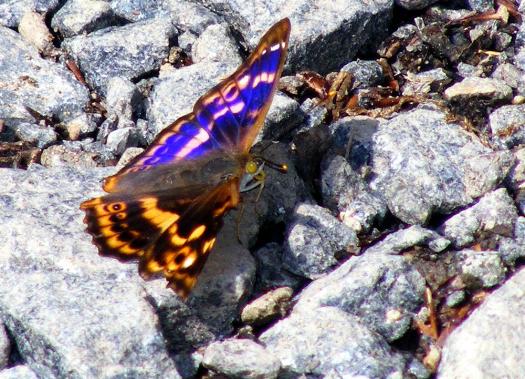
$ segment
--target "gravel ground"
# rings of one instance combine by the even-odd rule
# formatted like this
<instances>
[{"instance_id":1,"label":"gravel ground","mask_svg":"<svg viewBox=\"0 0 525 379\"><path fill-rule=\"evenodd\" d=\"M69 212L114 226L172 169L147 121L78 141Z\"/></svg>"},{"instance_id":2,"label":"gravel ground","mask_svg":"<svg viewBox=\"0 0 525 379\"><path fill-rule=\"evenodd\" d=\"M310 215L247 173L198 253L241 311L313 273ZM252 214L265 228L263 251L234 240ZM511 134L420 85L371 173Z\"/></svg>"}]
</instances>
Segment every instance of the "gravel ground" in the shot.
<instances>
[{"instance_id":1,"label":"gravel ground","mask_svg":"<svg viewBox=\"0 0 525 379\"><path fill-rule=\"evenodd\" d=\"M174 378L213 377L252 378L507 378L523 376L525 347L525 268L525 91L525 0L371 0L367 1L269 0L248 3L235 0L91 0L6 0L0 4L0 378ZM162 129L190 110L201 95L237 69L267 29L285 16L291 23L288 58L277 91L254 149L272 161L288 164L288 174L268 169L264 190L242 193L243 209L229 212L214 248L188 300L181 299L159 278L143 281L135 264L100 256L85 229L80 203L102 193L101 181L141 153Z\"/></svg>"}]
</instances>

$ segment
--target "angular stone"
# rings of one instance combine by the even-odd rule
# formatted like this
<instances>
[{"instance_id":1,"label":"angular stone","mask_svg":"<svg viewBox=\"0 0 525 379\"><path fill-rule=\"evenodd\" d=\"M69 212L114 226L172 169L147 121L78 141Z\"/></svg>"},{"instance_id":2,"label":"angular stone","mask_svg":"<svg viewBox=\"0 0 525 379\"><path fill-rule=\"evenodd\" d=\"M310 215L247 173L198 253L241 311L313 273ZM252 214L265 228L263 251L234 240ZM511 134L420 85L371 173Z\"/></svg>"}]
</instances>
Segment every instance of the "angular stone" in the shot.
<instances>
[{"instance_id":1,"label":"angular stone","mask_svg":"<svg viewBox=\"0 0 525 379\"><path fill-rule=\"evenodd\" d=\"M277 378L280 368L280 363L278 359L270 353L262 346L250 340L242 339L231 339L220 342L213 343L206 348L203 359L203 365L208 368L218 373L223 374L230 378L263 379L272 379Z\"/></svg>"},{"instance_id":2,"label":"angular stone","mask_svg":"<svg viewBox=\"0 0 525 379\"><path fill-rule=\"evenodd\" d=\"M354 77L354 88L365 88L377 85L382 81L384 77L383 72L381 66L377 62L372 60L368 61L358 59L349 63L342 67L340 71L345 71L351 73Z\"/></svg>"},{"instance_id":3,"label":"angular stone","mask_svg":"<svg viewBox=\"0 0 525 379\"><path fill-rule=\"evenodd\" d=\"M285 17L289 17L292 25L292 32L290 38L290 49L288 57L287 67L292 72L308 67L312 70L323 73L337 70L342 66L352 60L359 51L379 43L384 36L391 18L392 1L374 0L366 3L356 2L334 2L327 6L321 6L315 2L302 0L284 1L265 1L249 3L238 1L229 2L228 6L224 6L224 0L208 0L205 5L210 9L225 16L229 23L242 33L251 46L255 46L257 42L271 25Z\"/></svg>"},{"instance_id":4,"label":"angular stone","mask_svg":"<svg viewBox=\"0 0 525 379\"><path fill-rule=\"evenodd\" d=\"M335 155L327 154L321 164L321 190L324 204L338 213L338 217L343 223L351 228L357 233L368 231L374 223L382 221L386 215L388 209L386 203L381 196L370 189L364 180L351 166L345 158L339 155Z\"/></svg>"},{"instance_id":5,"label":"angular stone","mask_svg":"<svg viewBox=\"0 0 525 379\"><path fill-rule=\"evenodd\" d=\"M471 207L453 216L445 222L440 228L444 236L452 241L456 247L462 247L474 242L477 236L482 235L495 235L512 236L514 229L514 225L518 217L517 211L512 198L508 194L506 189L502 188L487 194L479 200L479 202Z\"/></svg>"},{"instance_id":6,"label":"angular stone","mask_svg":"<svg viewBox=\"0 0 525 379\"><path fill-rule=\"evenodd\" d=\"M457 253L460 259L459 266L463 282L469 288L477 289L478 288L489 288L501 283L505 278L505 268L497 251L480 251L465 249Z\"/></svg>"},{"instance_id":7,"label":"angular stone","mask_svg":"<svg viewBox=\"0 0 525 379\"><path fill-rule=\"evenodd\" d=\"M468 205L476 198L495 188L506 176L513 162L513 158L509 151L495 152L484 146L477 137L463 130L459 125L446 122L446 115L438 109L421 107L414 110L403 113L389 120L380 121L378 125L357 131L351 128L357 123L350 118L343 119L333 125L332 131L336 145L343 147L348 146L348 159L354 171L370 165L368 184L371 190L382 195L387 203L389 209L396 217L409 224L423 224L435 213L446 214L457 208Z\"/></svg>"},{"instance_id":8,"label":"angular stone","mask_svg":"<svg viewBox=\"0 0 525 379\"><path fill-rule=\"evenodd\" d=\"M62 46L75 60L83 73L87 82L104 95L107 89L107 83L110 78L117 76L129 79L135 79L151 71L159 68L161 61L168 56L170 42L176 35L176 30L168 17L142 21L120 27L100 30L85 36L81 36L65 39Z\"/></svg>"},{"instance_id":9,"label":"angular stone","mask_svg":"<svg viewBox=\"0 0 525 379\"><path fill-rule=\"evenodd\" d=\"M289 287L281 287L266 293L262 296L252 301L244 307L241 313L241 320L245 323L257 326L267 324L277 318L285 315L288 310L293 293L293 289Z\"/></svg>"},{"instance_id":10,"label":"angular stone","mask_svg":"<svg viewBox=\"0 0 525 379\"><path fill-rule=\"evenodd\" d=\"M108 160L115 158L110 154L112 153L101 151L102 152L87 151L79 147L69 147L65 145L53 145L43 151L41 157L41 163L43 166L48 168L55 167L69 166L81 168L92 168L107 165Z\"/></svg>"},{"instance_id":11,"label":"angular stone","mask_svg":"<svg viewBox=\"0 0 525 379\"><path fill-rule=\"evenodd\" d=\"M402 92L404 96L419 95L426 94L432 92L441 92L452 80L449 73L442 68L438 68L414 74L408 73L407 77L407 81L403 87Z\"/></svg>"},{"instance_id":12,"label":"angular stone","mask_svg":"<svg viewBox=\"0 0 525 379\"><path fill-rule=\"evenodd\" d=\"M175 25L182 30L187 31L194 35L200 35L209 25L218 24L225 21L220 15L222 12L215 13L205 7L205 5L188 0L167 0L162 3L168 13L173 19ZM179 39L179 46L183 47ZM153 2L146 2L149 4L153 4Z\"/></svg>"},{"instance_id":13,"label":"angular stone","mask_svg":"<svg viewBox=\"0 0 525 379\"><path fill-rule=\"evenodd\" d=\"M50 127L45 126L41 126L29 123L20 123L12 128L16 137L20 140L33 143L39 148L43 148L51 144L57 140L57 133Z\"/></svg>"},{"instance_id":14,"label":"angular stone","mask_svg":"<svg viewBox=\"0 0 525 379\"><path fill-rule=\"evenodd\" d=\"M197 39L192 48L192 56L194 63L205 61L209 61L218 62L230 66L237 66L241 64L242 60L238 53L239 49L238 45L231 35L228 25L223 23L224 24L216 24L208 26Z\"/></svg>"},{"instance_id":15,"label":"angular stone","mask_svg":"<svg viewBox=\"0 0 525 379\"><path fill-rule=\"evenodd\" d=\"M233 321L238 317L239 303L251 295L256 269L255 261L248 250L239 243L236 233L235 218L228 216L225 221L225 225L219 234L217 245L206 263L192 294L188 300L188 304L207 327L217 335L225 335L233 331Z\"/></svg>"},{"instance_id":16,"label":"angular stone","mask_svg":"<svg viewBox=\"0 0 525 379\"><path fill-rule=\"evenodd\" d=\"M277 91L273 99L269 110L264 122L263 130L258 139L281 140L283 136L301 123L305 118L305 114L300 109L299 103L295 100L285 95L281 92Z\"/></svg>"},{"instance_id":17,"label":"angular stone","mask_svg":"<svg viewBox=\"0 0 525 379\"><path fill-rule=\"evenodd\" d=\"M130 127L125 127L113 131L109 133L106 144L112 153L118 156L119 155L123 154L125 150L129 147L136 147L139 141L138 131L134 128Z\"/></svg>"},{"instance_id":18,"label":"angular stone","mask_svg":"<svg viewBox=\"0 0 525 379\"><path fill-rule=\"evenodd\" d=\"M492 134L492 141L497 147L510 149L521 144L525 144L525 104L519 105L508 105L502 106L494 110L489 116L489 122Z\"/></svg>"},{"instance_id":19,"label":"angular stone","mask_svg":"<svg viewBox=\"0 0 525 379\"><path fill-rule=\"evenodd\" d=\"M35 12L26 12L21 19L18 28L19 33L24 39L41 52L50 54L54 48L52 42L54 38L48 29L43 16Z\"/></svg>"},{"instance_id":20,"label":"angular stone","mask_svg":"<svg viewBox=\"0 0 525 379\"><path fill-rule=\"evenodd\" d=\"M68 0L53 17L51 21L51 25L54 31L60 33L62 37L69 38L84 33L88 33L116 24L118 20L109 2L98 0L85 1L79 0Z\"/></svg>"},{"instance_id":21,"label":"angular stone","mask_svg":"<svg viewBox=\"0 0 525 379\"><path fill-rule=\"evenodd\" d=\"M384 239L367 249L367 254L375 253L378 254L398 254L411 247L418 246L426 246L435 252L440 252L446 249L450 245L450 241L444 238L434 231L429 229L426 229L418 225L412 226L387 235Z\"/></svg>"},{"instance_id":22,"label":"angular stone","mask_svg":"<svg viewBox=\"0 0 525 379\"><path fill-rule=\"evenodd\" d=\"M256 292L266 292L274 288L283 286L290 287L295 289L300 287L304 281L304 278L298 276L286 270L282 262L283 249L282 246L276 243L270 243L258 249L253 253L257 262L257 269Z\"/></svg>"},{"instance_id":23,"label":"angular stone","mask_svg":"<svg viewBox=\"0 0 525 379\"><path fill-rule=\"evenodd\" d=\"M518 88L520 81L522 81L522 73L516 66L509 63L504 63L499 65L498 65L494 71L491 76L494 78L499 79L503 81L508 85L513 88Z\"/></svg>"},{"instance_id":24,"label":"angular stone","mask_svg":"<svg viewBox=\"0 0 525 379\"><path fill-rule=\"evenodd\" d=\"M451 101L458 101L462 99L475 98L481 98L486 101L495 102L503 100L510 100L512 97L512 88L502 81L498 79L488 78L477 78L467 77L460 82L453 85L446 90L445 90L444 94L447 99Z\"/></svg>"},{"instance_id":25,"label":"angular stone","mask_svg":"<svg viewBox=\"0 0 525 379\"><path fill-rule=\"evenodd\" d=\"M288 230L283 258L283 263L288 270L298 275L311 279L317 278L330 271L333 266L337 265L338 260L350 254L359 252L359 242L354 231L343 224L333 216L325 209L316 205L301 204L295 209L294 219Z\"/></svg>"},{"instance_id":26,"label":"angular stone","mask_svg":"<svg viewBox=\"0 0 525 379\"><path fill-rule=\"evenodd\" d=\"M142 106L142 97L137 87L130 81L124 78L119 77L115 77L110 79L108 83L106 99L108 112L117 116L118 118L118 128L126 127L126 123L131 123L135 115L140 113Z\"/></svg>"},{"instance_id":27,"label":"angular stone","mask_svg":"<svg viewBox=\"0 0 525 379\"><path fill-rule=\"evenodd\" d=\"M448 336L443 347L441 362L438 369L437 378L442 379L453 377L458 379L500 377L521 377L525 369L522 346L525 339L525 320L523 316L523 310L525 306L525 297L522 292L525 287L525 269L521 269L500 288L491 293L479 307Z\"/></svg>"},{"instance_id":28,"label":"angular stone","mask_svg":"<svg viewBox=\"0 0 525 379\"><path fill-rule=\"evenodd\" d=\"M314 281L300 293L298 301L292 313L306 312L310 310L319 310L327 306L333 306L359 318L368 328L377 332L382 335L389 341L393 341L403 336L410 327L414 313L419 309L423 298L425 282L422 276L403 257L387 255L369 254L365 252L363 256L353 257L334 271L324 277ZM389 316L390 312L397 315L394 319Z\"/></svg>"},{"instance_id":29,"label":"angular stone","mask_svg":"<svg viewBox=\"0 0 525 379\"><path fill-rule=\"evenodd\" d=\"M22 122L38 123L34 116L34 112L42 116L63 121L70 119L78 114L83 113L84 107L88 104L89 98L87 89L74 79L73 75L63 67L50 61L42 59L36 49L29 47L19 34L7 28L0 27L0 119L4 120L6 126L15 126Z\"/></svg>"},{"instance_id":30,"label":"angular stone","mask_svg":"<svg viewBox=\"0 0 525 379\"><path fill-rule=\"evenodd\" d=\"M294 376L303 374L320 375L324 377L353 377L360 376L372 378L387 377L403 377L405 364L405 360L402 355L393 351L379 335L371 331L356 317L330 306L326 306L312 311L297 313L293 312L291 316L279 322L262 334L259 339L265 344L268 351L278 357L282 366L282 375Z\"/></svg>"},{"instance_id":31,"label":"angular stone","mask_svg":"<svg viewBox=\"0 0 525 379\"><path fill-rule=\"evenodd\" d=\"M519 258L525 257L525 217L518 217L515 223L514 232L512 237L505 237L500 239L498 247L498 253L501 258L506 264L511 266L515 265L515 261Z\"/></svg>"}]
</instances>

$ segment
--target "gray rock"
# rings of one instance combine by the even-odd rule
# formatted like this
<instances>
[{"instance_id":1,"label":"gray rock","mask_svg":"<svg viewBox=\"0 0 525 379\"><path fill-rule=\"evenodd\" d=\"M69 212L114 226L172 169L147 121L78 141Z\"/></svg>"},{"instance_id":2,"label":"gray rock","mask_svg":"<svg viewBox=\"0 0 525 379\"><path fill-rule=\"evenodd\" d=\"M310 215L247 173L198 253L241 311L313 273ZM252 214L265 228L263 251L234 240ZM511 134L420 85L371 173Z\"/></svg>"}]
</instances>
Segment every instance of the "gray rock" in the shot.
<instances>
[{"instance_id":1,"label":"gray rock","mask_svg":"<svg viewBox=\"0 0 525 379\"><path fill-rule=\"evenodd\" d=\"M113 10L118 17L126 21L134 22L151 19L157 17L170 15L164 7L165 3L164 1L152 1L130 0L112 0L110 4Z\"/></svg>"},{"instance_id":2,"label":"gray rock","mask_svg":"<svg viewBox=\"0 0 525 379\"><path fill-rule=\"evenodd\" d=\"M288 270L298 275L311 279L317 278L328 272L337 264L339 259L359 252L359 242L354 231L343 224L322 207L303 203L295 209L293 221L289 227L286 239L285 250L283 256L283 263Z\"/></svg>"},{"instance_id":3,"label":"gray rock","mask_svg":"<svg viewBox=\"0 0 525 379\"><path fill-rule=\"evenodd\" d=\"M43 151L41 157L41 164L45 167L51 168L52 167L58 167L69 166L81 168L89 168L107 165L108 161L115 157L108 155L107 152L101 152L87 151L80 147L75 147L63 145L53 145Z\"/></svg>"},{"instance_id":4,"label":"gray rock","mask_svg":"<svg viewBox=\"0 0 525 379\"><path fill-rule=\"evenodd\" d=\"M11 342L6 330L3 324L0 324L0 370L4 370L7 367L9 363L11 351Z\"/></svg>"},{"instance_id":5,"label":"gray rock","mask_svg":"<svg viewBox=\"0 0 525 379\"><path fill-rule=\"evenodd\" d=\"M451 307L455 307L462 303L465 299L466 298L466 294L464 290L456 290L458 291L454 291L447 296L446 299L446 306Z\"/></svg>"},{"instance_id":6,"label":"gray rock","mask_svg":"<svg viewBox=\"0 0 525 379\"><path fill-rule=\"evenodd\" d=\"M14 133L16 137L20 140L33 143L38 147L43 148L57 141L57 134L51 127L38 125L29 123L20 123L13 127Z\"/></svg>"},{"instance_id":7,"label":"gray rock","mask_svg":"<svg viewBox=\"0 0 525 379\"><path fill-rule=\"evenodd\" d=\"M101 177L89 172L69 169L51 170L35 167L30 171L2 170L1 181L6 184L0 191L2 204L0 240L5 249L0 258L0 270L4 273L0 279L0 315L15 341L23 361L40 377L62 377L71 376L80 378L125 376L166 377L179 377L174 364L167 354L164 338L159 328L159 321L151 306L133 265L123 265L115 260L99 257L87 234L83 232L82 215L77 205L98 187ZM113 170L104 170L105 175Z\"/></svg>"},{"instance_id":8,"label":"gray rock","mask_svg":"<svg viewBox=\"0 0 525 379\"><path fill-rule=\"evenodd\" d=\"M508 186L512 191L516 192L525 187L525 146L524 148L516 149L514 153L515 162L508 175L506 182Z\"/></svg>"},{"instance_id":9,"label":"gray rock","mask_svg":"<svg viewBox=\"0 0 525 379\"><path fill-rule=\"evenodd\" d=\"M518 216L513 200L508 194L506 189L502 188L489 193L482 197L478 203L448 219L440 228L444 236L452 241L456 247L463 247L473 242L477 237L485 235L495 235L512 236L514 229L514 225Z\"/></svg>"},{"instance_id":10,"label":"gray rock","mask_svg":"<svg viewBox=\"0 0 525 379\"><path fill-rule=\"evenodd\" d=\"M134 147L128 147L121 156L116 166L119 168L121 168L128 164L130 161L144 151L144 148Z\"/></svg>"},{"instance_id":11,"label":"gray rock","mask_svg":"<svg viewBox=\"0 0 525 379\"><path fill-rule=\"evenodd\" d=\"M508 105L502 106L494 110L489 116L489 122L492 134L492 141L496 147L510 149L521 144L525 144L525 104L519 105Z\"/></svg>"},{"instance_id":12,"label":"gray rock","mask_svg":"<svg viewBox=\"0 0 525 379\"><path fill-rule=\"evenodd\" d=\"M354 77L354 88L365 88L377 85L382 81L384 77L382 68L377 62L372 60L368 61L359 59L349 63L342 67L340 71L345 71L351 73Z\"/></svg>"},{"instance_id":13,"label":"gray rock","mask_svg":"<svg viewBox=\"0 0 525 379\"><path fill-rule=\"evenodd\" d=\"M118 156L119 155L123 154L126 149L130 147L136 147L139 141L138 133L136 129L131 127L127 127L119 129L110 132L107 138L106 144L112 153Z\"/></svg>"},{"instance_id":14,"label":"gray rock","mask_svg":"<svg viewBox=\"0 0 525 379\"><path fill-rule=\"evenodd\" d=\"M288 133L304 121L305 115L301 110L298 102L278 91L275 95L265 120L263 130L260 139L280 140L286 133Z\"/></svg>"},{"instance_id":15,"label":"gray rock","mask_svg":"<svg viewBox=\"0 0 525 379\"><path fill-rule=\"evenodd\" d=\"M125 127L125 124L132 122L134 116L140 112L142 97L136 86L130 81L124 78L118 77L114 77L109 80L107 87L106 101L108 112L117 116L118 118L118 127L120 128Z\"/></svg>"},{"instance_id":16,"label":"gray rock","mask_svg":"<svg viewBox=\"0 0 525 379\"><path fill-rule=\"evenodd\" d=\"M443 237L433 230L426 229L418 225L414 225L409 227L387 235L384 239L367 249L367 254L397 254L401 253L407 249L416 246L424 246L428 247L435 252L440 252L446 249L450 245L450 241Z\"/></svg>"},{"instance_id":17,"label":"gray rock","mask_svg":"<svg viewBox=\"0 0 525 379\"><path fill-rule=\"evenodd\" d=\"M371 172L369 185L372 190L383 195L391 212L402 221L411 224L426 222L433 213L448 213L457 208L470 204L473 200L494 188L506 175L512 164L512 155L508 152L493 152L482 144L475 136L463 130L459 125L445 122L445 113L434 109L420 108L401 114L389 120L381 121L376 132L366 142L367 136L360 137L363 141L349 152L351 165L362 166L362 157L370 157ZM341 123L339 129L349 135L351 123Z\"/></svg>"},{"instance_id":18,"label":"gray rock","mask_svg":"<svg viewBox=\"0 0 525 379\"><path fill-rule=\"evenodd\" d=\"M233 67L241 64L242 60L238 53L239 52L239 48L236 42L231 35L228 24L216 24L208 26L194 43L192 49L192 58L194 63L205 61L211 61L225 64Z\"/></svg>"},{"instance_id":19,"label":"gray rock","mask_svg":"<svg viewBox=\"0 0 525 379\"><path fill-rule=\"evenodd\" d=\"M480 66L474 66L463 62L459 62L457 66L457 72L460 77L467 78L474 78L476 79L480 77L484 74L483 72L483 68Z\"/></svg>"},{"instance_id":20,"label":"gray rock","mask_svg":"<svg viewBox=\"0 0 525 379\"><path fill-rule=\"evenodd\" d=\"M299 288L303 282L304 279L286 270L282 262L283 249L282 246L276 243L270 243L258 249L253 253L257 262L257 272L256 291L263 293L277 287L283 287Z\"/></svg>"},{"instance_id":21,"label":"gray rock","mask_svg":"<svg viewBox=\"0 0 525 379\"><path fill-rule=\"evenodd\" d=\"M226 65L216 62L201 62L166 73L154 82L154 86L149 99L150 105L147 112L148 116L150 135L155 136L163 129L180 117L192 111L194 104L198 98L215 85L223 78L232 73L236 67Z\"/></svg>"},{"instance_id":22,"label":"gray rock","mask_svg":"<svg viewBox=\"0 0 525 379\"><path fill-rule=\"evenodd\" d=\"M101 123L97 133L96 139L97 141L102 143L106 143L108 138L109 134L114 131L117 130L118 124L119 119L117 115L115 114L110 113L106 119Z\"/></svg>"},{"instance_id":23,"label":"gray rock","mask_svg":"<svg viewBox=\"0 0 525 379\"><path fill-rule=\"evenodd\" d=\"M218 373L223 374L230 378L263 379L270 379L277 378L280 368L280 363L278 359L270 353L262 346L250 340L242 339L231 339L220 342L213 343L206 348L203 359L203 365L208 368Z\"/></svg>"},{"instance_id":24,"label":"gray rock","mask_svg":"<svg viewBox=\"0 0 525 379\"><path fill-rule=\"evenodd\" d=\"M17 28L21 19L25 13L35 11L42 14L54 11L61 4L60 0L5 0L0 3L0 25L13 29Z\"/></svg>"},{"instance_id":25,"label":"gray rock","mask_svg":"<svg viewBox=\"0 0 525 379\"><path fill-rule=\"evenodd\" d=\"M499 79L503 81L512 88L518 88L518 86L522 76L522 72L514 65L509 63L504 63L497 66L493 73L490 75L494 78Z\"/></svg>"},{"instance_id":26,"label":"gray rock","mask_svg":"<svg viewBox=\"0 0 525 379\"><path fill-rule=\"evenodd\" d=\"M239 303L250 296L255 278L255 261L248 250L238 242L236 232L236 218L229 214L225 221L225 225L220 232L218 242L199 277L199 280L188 301L188 305L193 309L200 319L214 334L223 336L233 331L233 321L238 317Z\"/></svg>"},{"instance_id":27,"label":"gray rock","mask_svg":"<svg viewBox=\"0 0 525 379\"><path fill-rule=\"evenodd\" d=\"M294 312L291 316L279 322L262 334L259 339L265 344L268 351L278 357L281 362L283 377L290 377L303 374L320 375L328 378L361 376L370 378L389 377L403 377L405 364L404 358L398 353L394 352L380 336L370 330L357 318L333 307L327 306L311 311L298 313Z\"/></svg>"},{"instance_id":28,"label":"gray rock","mask_svg":"<svg viewBox=\"0 0 525 379\"><path fill-rule=\"evenodd\" d=\"M508 265L514 265L517 259L525 257L525 217L517 217L514 227L514 232L512 237L504 237L499 240L498 249L498 253L502 260Z\"/></svg>"},{"instance_id":29,"label":"gray rock","mask_svg":"<svg viewBox=\"0 0 525 379\"><path fill-rule=\"evenodd\" d=\"M167 0L162 3L164 7L173 19L176 26L182 30L187 31L194 35L200 35L209 25L218 24L225 21L220 16L222 12L215 13L208 9L202 4L186 0ZM179 46L183 46L179 41Z\"/></svg>"},{"instance_id":30,"label":"gray rock","mask_svg":"<svg viewBox=\"0 0 525 379\"><path fill-rule=\"evenodd\" d=\"M510 100L512 97L512 88L501 80L492 78L479 78L467 77L460 82L453 85L445 90L444 94L446 98L451 101L459 101L463 99L476 98L480 98L486 101L493 103L504 100Z\"/></svg>"},{"instance_id":31,"label":"gray rock","mask_svg":"<svg viewBox=\"0 0 525 379\"><path fill-rule=\"evenodd\" d=\"M290 306L290 302L293 294L293 289L289 287L281 287L268 292L246 305L241 312L241 320L245 323L257 326L264 325L280 317L284 317Z\"/></svg>"},{"instance_id":32,"label":"gray rock","mask_svg":"<svg viewBox=\"0 0 525 379\"><path fill-rule=\"evenodd\" d=\"M447 72L442 68L438 68L414 74L407 72L407 81L403 87L402 92L405 96L419 95L434 92L442 92L445 86L449 84L452 80Z\"/></svg>"},{"instance_id":33,"label":"gray rock","mask_svg":"<svg viewBox=\"0 0 525 379\"><path fill-rule=\"evenodd\" d=\"M290 47L287 66L289 71L293 72L307 67L312 70L324 73L337 70L342 66L353 59L359 50L368 49L379 42L384 36L391 18L392 1L376 0L365 3L355 2L349 3L342 1L332 3L328 6L320 6L316 2L305 0L295 0L288 2L284 7L282 3L272 1L254 2L248 3L239 0L229 1L226 7L222 0L207 0L204 2L208 8L226 17L228 21L242 33L251 46L255 46L258 41L270 26L284 17L289 17L292 25L292 30L290 40Z\"/></svg>"},{"instance_id":34,"label":"gray rock","mask_svg":"<svg viewBox=\"0 0 525 379\"><path fill-rule=\"evenodd\" d=\"M67 135L68 139L73 141L77 140L83 136L93 133L96 130L98 122L100 121L100 115L94 114L81 113L76 117L68 121L63 124L63 128Z\"/></svg>"},{"instance_id":35,"label":"gray rock","mask_svg":"<svg viewBox=\"0 0 525 379\"><path fill-rule=\"evenodd\" d=\"M302 129L307 130L318 126L322 124L326 117L328 113L326 107L320 107L316 101L312 99L307 99L300 105L301 112L307 115L303 124Z\"/></svg>"},{"instance_id":36,"label":"gray rock","mask_svg":"<svg viewBox=\"0 0 525 379\"><path fill-rule=\"evenodd\" d=\"M6 126L15 126L21 122L38 123L28 109L32 110L44 117L55 118L62 121L67 120L82 112L89 100L87 89L74 79L73 75L61 66L41 58L37 50L27 45L17 33L4 27L0 27L0 119L4 120Z\"/></svg>"},{"instance_id":37,"label":"gray rock","mask_svg":"<svg viewBox=\"0 0 525 379\"><path fill-rule=\"evenodd\" d=\"M370 190L367 184L361 176L356 172L352 168L345 158L339 155L326 155L321 164L321 188L323 203L331 209L338 212L338 217L343 223L351 228L357 233L361 233L370 230L374 223L382 221L387 213L387 205L380 195Z\"/></svg>"},{"instance_id":38,"label":"gray rock","mask_svg":"<svg viewBox=\"0 0 525 379\"><path fill-rule=\"evenodd\" d=\"M525 285L525 270L521 269L500 288L490 294L480 306L458 327L447 338L443 347L442 358L438 370L437 377L441 379L453 377L459 379L477 377L520 377L525 371L525 363L522 358L522 344L525 337L525 320L522 313L525 302L523 295L523 289Z\"/></svg>"},{"instance_id":39,"label":"gray rock","mask_svg":"<svg viewBox=\"0 0 525 379\"><path fill-rule=\"evenodd\" d=\"M6 1L0 4L0 25L3 26L14 29L17 28L20 21L24 13L28 12L33 10L33 0L9 0L11 1Z\"/></svg>"},{"instance_id":40,"label":"gray rock","mask_svg":"<svg viewBox=\"0 0 525 379\"><path fill-rule=\"evenodd\" d=\"M505 278L505 269L498 252L486 250L487 251L480 251L465 249L458 252L459 266L463 283L469 288L477 289L478 288L489 288L501 283Z\"/></svg>"},{"instance_id":41,"label":"gray rock","mask_svg":"<svg viewBox=\"0 0 525 379\"><path fill-rule=\"evenodd\" d=\"M468 4L470 9L480 12L484 12L486 11L493 10L494 8L494 4L493 0L467 0L467 4Z\"/></svg>"},{"instance_id":42,"label":"gray rock","mask_svg":"<svg viewBox=\"0 0 525 379\"><path fill-rule=\"evenodd\" d=\"M30 369L27 365L18 365L8 369L0 370L0 379L39 379L35 373L35 372Z\"/></svg>"},{"instance_id":43,"label":"gray rock","mask_svg":"<svg viewBox=\"0 0 525 379\"><path fill-rule=\"evenodd\" d=\"M36 12L27 12L22 17L18 26L18 30L21 36L34 47L44 54L52 54L54 49L52 42L54 38L51 34L44 20L44 16Z\"/></svg>"},{"instance_id":44,"label":"gray rock","mask_svg":"<svg viewBox=\"0 0 525 379\"><path fill-rule=\"evenodd\" d=\"M109 2L98 0L91 1L73 0L68 0L53 17L51 21L51 25L54 31L60 33L64 38L75 36L84 33L89 33L113 25L117 23L117 18Z\"/></svg>"},{"instance_id":45,"label":"gray rock","mask_svg":"<svg viewBox=\"0 0 525 379\"><path fill-rule=\"evenodd\" d=\"M399 6L408 10L417 10L425 8L438 1L436 0L395 0L395 3Z\"/></svg>"},{"instance_id":46,"label":"gray rock","mask_svg":"<svg viewBox=\"0 0 525 379\"><path fill-rule=\"evenodd\" d=\"M298 302L294 308L293 313L305 312L311 310L320 310L327 306L333 306L357 317L370 329L382 335L389 341L393 341L401 337L410 327L413 316L421 304L425 287L424 278L402 257L383 254L368 254L352 258L328 275L313 282L300 293Z\"/></svg>"},{"instance_id":47,"label":"gray rock","mask_svg":"<svg viewBox=\"0 0 525 379\"><path fill-rule=\"evenodd\" d=\"M85 36L81 36L65 39L62 46L76 61L80 69L84 73L86 81L97 90L105 94L108 80L113 77L117 76L129 79L135 79L153 70L158 69L162 60L168 56L170 42L176 35L176 30L168 17L142 21L120 27L100 30Z\"/></svg>"}]
</instances>

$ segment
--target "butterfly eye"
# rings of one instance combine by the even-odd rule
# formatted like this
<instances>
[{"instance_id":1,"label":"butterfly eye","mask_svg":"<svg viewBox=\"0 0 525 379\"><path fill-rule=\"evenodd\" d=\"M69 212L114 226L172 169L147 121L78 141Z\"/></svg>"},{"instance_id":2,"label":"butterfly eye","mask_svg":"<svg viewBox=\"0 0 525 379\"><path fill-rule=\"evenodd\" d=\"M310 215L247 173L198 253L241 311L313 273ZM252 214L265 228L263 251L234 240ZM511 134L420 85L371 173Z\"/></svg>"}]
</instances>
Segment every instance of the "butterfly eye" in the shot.
<instances>
[{"instance_id":1,"label":"butterfly eye","mask_svg":"<svg viewBox=\"0 0 525 379\"><path fill-rule=\"evenodd\" d=\"M246 163L245 170L247 174L253 175L258 171L259 167L259 166L255 161L251 160Z\"/></svg>"}]
</instances>

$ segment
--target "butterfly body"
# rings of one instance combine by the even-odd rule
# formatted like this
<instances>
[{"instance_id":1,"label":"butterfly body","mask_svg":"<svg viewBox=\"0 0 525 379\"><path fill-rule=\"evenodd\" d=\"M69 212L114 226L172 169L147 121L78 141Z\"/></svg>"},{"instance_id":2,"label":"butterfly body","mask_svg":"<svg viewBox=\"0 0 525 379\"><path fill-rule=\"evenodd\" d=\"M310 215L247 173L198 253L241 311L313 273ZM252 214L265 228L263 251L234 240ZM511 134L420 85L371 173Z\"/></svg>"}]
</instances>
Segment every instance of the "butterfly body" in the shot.
<instances>
[{"instance_id":1,"label":"butterfly body","mask_svg":"<svg viewBox=\"0 0 525 379\"><path fill-rule=\"evenodd\" d=\"M239 204L241 192L252 189L259 185L263 164L251 156L249 151L263 124L285 62L290 30L289 19L283 19L273 26L263 37L251 55L235 72L201 97L196 103L191 113L181 117L162 131L147 149L116 174L107 178L102 188L109 194L83 202L81 208L86 212L85 223L101 255L112 256L122 260L139 258L139 272L146 280L156 273L162 273L176 292L183 297L187 297L214 244L225 213Z\"/></svg>"}]
</instances>

